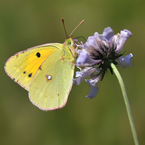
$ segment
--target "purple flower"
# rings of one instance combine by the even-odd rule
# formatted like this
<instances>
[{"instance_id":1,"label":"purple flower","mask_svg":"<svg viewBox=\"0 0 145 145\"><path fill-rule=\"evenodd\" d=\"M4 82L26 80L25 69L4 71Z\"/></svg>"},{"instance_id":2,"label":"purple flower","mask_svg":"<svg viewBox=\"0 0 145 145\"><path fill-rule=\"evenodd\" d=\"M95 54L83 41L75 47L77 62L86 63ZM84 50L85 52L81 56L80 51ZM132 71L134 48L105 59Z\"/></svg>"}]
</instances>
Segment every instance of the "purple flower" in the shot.
<instances>
[{"instance_id":1,"label":"purple flower","mask_svg":"<svg viewBox=\"0 0 145 145\"><path fill-rule=\"evenodd\" d=\"M132 59L133 55L131 53L125 57L121 56L125 53L120 53L122 49L124 44L126 41L132 34L129 30L124 29L119 35L119 33L115 35L114 34L113 30L109 27L108 27L104 29L103 34L98 34L98 32L95 32L93 36L88 37L88 38L85 44L79 45L77 46L81 48L77 53L78 53L78 57L76 62L76 66L80 68L80 71L76 72L76 79L74 79L74 83L78 85L88 76L90 76L90 77L89 81L88 78L86 81L89 85L91 88L89 95L87 97L91 99L91 98L95 97L98 92L98 88L97 84L100 79L102 80L104 76L106 71L109 69L113 75L113 71L111 67L111 63L113 63L116 65L122 66L124 68L128 66L132 66Z\"/></svg>"}]
</instances>

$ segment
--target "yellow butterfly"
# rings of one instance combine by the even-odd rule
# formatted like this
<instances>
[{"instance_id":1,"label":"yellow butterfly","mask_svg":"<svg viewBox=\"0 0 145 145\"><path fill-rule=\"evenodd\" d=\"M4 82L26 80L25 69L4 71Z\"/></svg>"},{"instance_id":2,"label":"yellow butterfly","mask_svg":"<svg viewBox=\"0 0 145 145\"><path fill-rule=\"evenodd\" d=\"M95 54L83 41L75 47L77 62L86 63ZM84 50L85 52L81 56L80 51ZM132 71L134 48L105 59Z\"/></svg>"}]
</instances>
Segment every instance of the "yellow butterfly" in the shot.
<instances>
[{"instance_id":1,"label":"yellow butterfly","mask_svg":"<svg viewBox=\"0 0 145 145\"><path fill-rule=\"evenodd\" d=\"M76 52L74 45L74 42L71 36L67 38L63 44L59 43L51 43L45 44L31 48L28 49L17 53L8 59L6 63L5 64L5 70L8 75L12 79L17 83L28 91L29 91L29 97L30 101L40 109L43 110L55 110L64 107L67 101L69 93L72 87L73 82L72 81L74 73L74 65L71 64L75 62ZM74 29L75 30L83 21ZM62 20L64 26L64 21L62 18ZM65 25L64 28L65 30Z\"/></svg>"}]
</instances>

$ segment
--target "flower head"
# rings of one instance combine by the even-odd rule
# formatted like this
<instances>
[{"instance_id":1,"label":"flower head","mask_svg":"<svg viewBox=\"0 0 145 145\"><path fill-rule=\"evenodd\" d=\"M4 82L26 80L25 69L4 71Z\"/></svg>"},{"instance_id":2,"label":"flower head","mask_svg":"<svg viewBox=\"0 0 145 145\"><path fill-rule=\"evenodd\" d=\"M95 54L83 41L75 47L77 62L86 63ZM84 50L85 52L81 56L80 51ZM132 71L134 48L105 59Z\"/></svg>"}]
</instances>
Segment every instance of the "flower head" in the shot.
<instances>
[{"instance_id":1,"label":"flower head","mask_svg":"<svg viewBox=\"0 0 145 145\"><path fill-rule=\"evenodd\" d=\"M85 81L91 86L90 94L86 97L91 98L95 97L98 91L98 89L97 84L100 79L102 80L104 76L106 71L109 69L112 74L113 74L113 69L112 71L111 63L121 66L124 68L127 66L132 66L132 60L133 54L128 54L130 55L123 57L122 55L125 53L120 53L122 49L124 44L126 41L132 34L129 30L124 29L119 35L119 33L115 35L114 34L113 30L109 27L108 27L104 29L103 34L99 34L98 32L95 32L93 36L88 37L88 38L85 44L79 45L79 46L82 50L78 50L78 57L76 62L76 66L80 67L84 67L84 69L81 69L78 73L77 71L76 76L77 78L73 80L75 84L79 85L85 77L90 76L90 79Z\"/></svg>"}]
</instances>

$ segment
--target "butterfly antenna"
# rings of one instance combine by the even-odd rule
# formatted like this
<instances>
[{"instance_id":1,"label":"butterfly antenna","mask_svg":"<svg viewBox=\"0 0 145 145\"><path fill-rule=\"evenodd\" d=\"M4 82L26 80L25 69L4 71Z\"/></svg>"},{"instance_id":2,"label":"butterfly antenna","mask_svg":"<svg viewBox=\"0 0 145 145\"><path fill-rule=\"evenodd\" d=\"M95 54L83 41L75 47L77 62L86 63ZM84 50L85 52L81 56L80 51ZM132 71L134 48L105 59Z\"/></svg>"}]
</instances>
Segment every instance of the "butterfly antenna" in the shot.
<instances>
[{"instance_id":1,"label":"butterfly antenna","mask_svg":"<svg viewBox=\"0 0 145 145\"><path fill-rule=\"evenodd\" d=\"M68 37L65 27L64 20L64 19L62 17L62 21L64 29L66 36L67 39Z\"/></svg>"},{"instance_id":2,"label":"butterfly antenna","mask_svg":"<svg viewBox=\"0 0 145 145\"><path fill-rule=\"evenodd\" d=\"M71 33L69 36L70 37L73 33L84 21L83 19L75 28Z\"/></svg>"}]
</instances>

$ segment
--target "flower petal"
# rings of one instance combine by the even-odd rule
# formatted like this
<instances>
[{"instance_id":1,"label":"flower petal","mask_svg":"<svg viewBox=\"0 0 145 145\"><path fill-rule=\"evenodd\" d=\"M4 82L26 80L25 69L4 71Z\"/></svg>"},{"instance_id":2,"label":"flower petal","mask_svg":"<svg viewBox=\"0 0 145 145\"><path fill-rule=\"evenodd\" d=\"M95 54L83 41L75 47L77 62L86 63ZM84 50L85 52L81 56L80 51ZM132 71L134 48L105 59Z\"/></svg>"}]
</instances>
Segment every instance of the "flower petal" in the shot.
<instances>
[{"instance_id":1,"label":"flower petal","mask_svg":"<svg viewBox=\"0 0 145 145\"><path fill-rule=\"evenodd\" d=\"M102 61L100 60L95 60L90 58L87 51L84 49L83 49L79 51L79 57L78 57L76 62L76 66L86 66L96 64Z\"/></svg>"},{"instance_id":2,"label":"flower petal","mask_svg":"<svg viewBox=\"0 0 145 145\"><path fill-rule=\"evenodd\" d=\"M131 52L128 56L127 54L124 58L123 56L119 57L119 61L118 62L119 66L123 67L124 68L130 66L131 68L132 64L132 60L133 54Z\"/></svg>"},{"instance_id":3,"label":"flower petal","mask_svg":"<svg viewBox=\"0 0 145 145\"><path fill-rule=\"evenodd\" d=\"M94 36L89 36L86 42L83 47L86 48L91 47L95 48L96 47L95 38Z\"/></svg>"},{"instance_id":4,"label":"flower petal","mask_svg":"<svg viewBox=\"0 0 145 145\"><path fill-rule=\"evenodd\" d=\"M93 83L93 85L89 82L91 81L86 79L85 81L88 83L91 88L89 93L86 97L90 99L91 99L95 97L96 97L97 94L99 89L96 83L95 86Z\"/></svg>"},{"instance_id":5,"label":"flower petal","mask_svg":"<svg viewBox=\"0 0 145 145\"><path fill-rule=\"evenodd\" d=\"M102 35L104 35L102 36L106 38L105 39L109 41L114 35L114 33L112 29L110 28L112 27L108 27L106 28L105 28Z\"/></svg>"},{"instance_id":6,"label":"flower petal","mask_svg":"<svg viewBox=\"0 0 145 145\"><path fill-rule=\"evenodd\" d=\"M85 67L87 68L80 70L82 71L77 71L76 73L76 77L79 77L75 79L73 79L73 83L77 85L79 85L83 80L85 78L90 75L95 71L96 71L96 68L89 67Z\"/></svg>"},{"instance_id":7,"label":"flower petal","mask_svg":"<svg viewBox=\"0 0 145 145\"><path fill-rule=\"evenodd\" d=\"M114 44L116 49L115 52L118 53L122 50L124 44L128 38L132 36L132 34L129 30L125 29L122 31L121 30L121 34L114 35L114 40L113 38Z\"/></svg>"}]
</instances>

